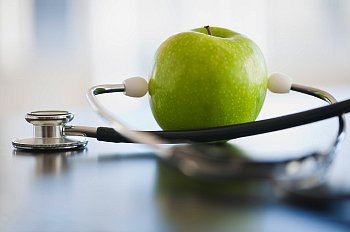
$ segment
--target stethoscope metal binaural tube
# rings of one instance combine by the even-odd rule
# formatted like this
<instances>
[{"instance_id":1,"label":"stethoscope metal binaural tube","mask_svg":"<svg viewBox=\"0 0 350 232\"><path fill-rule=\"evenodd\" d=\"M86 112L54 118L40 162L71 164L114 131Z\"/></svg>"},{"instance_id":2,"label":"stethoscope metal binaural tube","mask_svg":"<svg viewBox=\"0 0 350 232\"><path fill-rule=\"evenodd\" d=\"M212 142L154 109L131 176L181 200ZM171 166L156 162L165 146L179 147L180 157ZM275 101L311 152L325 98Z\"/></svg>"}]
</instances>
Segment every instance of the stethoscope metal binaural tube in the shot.
<instances>
[{"instance_id":1,"label":"stethoscope metal binaural tube","mask_svg":"<svg viewBox=\"0 0 350 232\"><path fill-rule=\"evenodd\" d=\"M149 132L163 138L163 143L167 143L167 141L171 143L192 142L209 142L221 140L228 140L248 136L276 131L306 124L337 116L350 111L350 100L337 103L335 99L327 92L317 89L296 84L292 84L291 90L310 95L321 99L327 102L331 105L289 115L236 125L225 126L212 128L199 129L182 131L143 131L140 133ZM85 134L86 136L96 138L101 141L116 142L133 142L133 140L126 137L111 128L101 127L97 128L85 127L72 127L64 128L67 135L79 133ZM121 85L111 90L111 89L104 86L98 86L91 88L88 95L89 101L94 103L94 105L99 105L94 96L104 93L119 92L123 92L125 88Z\"/></svg>"},{"instance_id":2,"label":"stethoscope metal binaural tube","mask_svg":"<svg viewBox=\"0 0 350 232\"><path fill-rule=\"evenodd\" d=\"M337 103L336 99L330 94L322 90L301 85L296 84L292 84L290 89L294 91L310 95L325 101L331 105L307 111L271 119L231 126L184 131L132 132L124 126L120 127L119 122L104 109L98 102L95 97L98 94L114 92L123 92L124 88L119 86L113 90L105 86L98 86L91 88L87 95L89 101L95 110L113 124L119 126L112 128L97 128L93 136L100 140L108 141L131 142L138 142L150 145L157 149L163 149L160 143L179 142L205 142L222 140L264 133L288 128L325 119L331 117L338 116L339 120L339 127L337 136L329 150L322 153L315 153L304 156L298 159L287 160L274 164L273 170L285 170L292 162L301 164L311 159L317 160L319 171L324 172L331 162L335 153L339 148L344 138L345 132L345 121L343 113L350 111L350 100ZM212 153L222 153L216 149L202 144L193 146L181 147L180 151L176 147L166 147L167 151L161 151L159 156L183 171L186 175L197 177L215 178L216 177L222 178L236 176L240 176L236 169L237 165L236 160L226 157L219 162L218 157L223 157L221 154L213 159L213 154L202 155L208 151ZM256 169L252 172L261 174L257 165L252 169L252 162L241 163L239 169L244 171L247 175L248 170ZM317 175L313 182L318 182L321 175ZM262 164L260 168L266 171L266 164ZM300 178L294 178L293 185L297 185L295 180ZM75 129L70 127L66 132L73 130ZM147 141L143 139L147 137Z\"/></svg>"}]
</instances>

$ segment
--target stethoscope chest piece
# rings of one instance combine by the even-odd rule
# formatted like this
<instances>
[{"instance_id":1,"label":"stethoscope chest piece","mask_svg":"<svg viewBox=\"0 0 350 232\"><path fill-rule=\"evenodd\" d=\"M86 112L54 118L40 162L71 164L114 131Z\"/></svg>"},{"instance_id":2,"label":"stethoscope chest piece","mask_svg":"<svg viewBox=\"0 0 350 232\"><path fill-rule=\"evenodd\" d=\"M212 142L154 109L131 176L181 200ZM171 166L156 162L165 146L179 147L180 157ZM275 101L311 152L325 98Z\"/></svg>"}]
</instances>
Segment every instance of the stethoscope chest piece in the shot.
<instances>
[{"instance_id":1,"label":"stethoscope chest piece","mask_svg":"<svg viewBox=\"0 0 350 232\"><path fill-rule=\"evenodd\" d=\"M34 126L33 132L34 136L30 138L21 139L17 139L12 142L13 146L18 149L31 150L59 150L76 149L80 149L86 147L87 141L85 138L75 139L64 136L64 128L65 124L69 122L73 119L74 115L66 111L58 111L54 110L52 111L35 111L27 114L25 119Z\"/></svg>"}]
</instances>

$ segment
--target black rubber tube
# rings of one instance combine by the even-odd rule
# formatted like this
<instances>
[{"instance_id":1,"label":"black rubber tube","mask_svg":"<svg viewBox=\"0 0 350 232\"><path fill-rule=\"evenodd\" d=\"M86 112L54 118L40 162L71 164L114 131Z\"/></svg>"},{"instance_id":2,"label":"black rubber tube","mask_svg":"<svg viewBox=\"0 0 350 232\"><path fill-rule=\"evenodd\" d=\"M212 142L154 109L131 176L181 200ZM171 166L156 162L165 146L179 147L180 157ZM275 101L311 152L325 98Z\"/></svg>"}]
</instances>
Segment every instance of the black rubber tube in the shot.
<instances>
[{"instance_id":1,"label":"black rubber tube","mask_svg":"<svg viewBox=\"0 0 350 232\"><path fill-rule=\"evenodd\" d=\"M152 133L164 139L169 143L192 142L210 142L224 140L229 140L237 138L249 136L271 132L286 129L311 123L323 120L337 116L340 116L341 114L350 112L350 99L329 105L301 112L264 120L229 126L217 127L201 129L178 131L143 131L146 132ZM125 138L115 131L114 129L105 127L98 127L96 137L99 141L129 143L132 142Z\"/></svg>"}]
</instances>

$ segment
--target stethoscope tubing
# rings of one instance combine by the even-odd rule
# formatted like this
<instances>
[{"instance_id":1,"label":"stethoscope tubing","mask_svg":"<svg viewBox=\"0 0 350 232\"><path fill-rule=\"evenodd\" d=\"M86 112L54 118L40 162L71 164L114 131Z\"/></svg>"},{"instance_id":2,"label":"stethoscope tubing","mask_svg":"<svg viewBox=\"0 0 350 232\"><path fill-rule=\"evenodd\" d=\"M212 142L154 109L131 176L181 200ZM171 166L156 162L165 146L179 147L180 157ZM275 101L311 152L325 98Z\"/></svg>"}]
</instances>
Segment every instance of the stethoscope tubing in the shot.
<instances>
[{"instance_id":1,"label":"stethoscope tubing","mask_svg":"<svg viewBox=\"0 0 350 232\"><path fill-rule=\"evenodd\" d=\"M198 142L209 142L227 140L272 132L299 126L315 122L342 115L342 114L350 112L350 99L342 101L318 108L291 114L269 119L262 120L235 125L199 129L187 130L183 131L179 130L175 131L137 131L140 132L145 132L153 134L162 138L171 143ZM78 131L81 133L89 137L93 137L100 141L119 143L132 143L134 142L117 132L113 128L105 127L100 127L87 131ZM64 129L66 134L77 133L76 127L68 127Z\"/></svg>"}]
</instances>

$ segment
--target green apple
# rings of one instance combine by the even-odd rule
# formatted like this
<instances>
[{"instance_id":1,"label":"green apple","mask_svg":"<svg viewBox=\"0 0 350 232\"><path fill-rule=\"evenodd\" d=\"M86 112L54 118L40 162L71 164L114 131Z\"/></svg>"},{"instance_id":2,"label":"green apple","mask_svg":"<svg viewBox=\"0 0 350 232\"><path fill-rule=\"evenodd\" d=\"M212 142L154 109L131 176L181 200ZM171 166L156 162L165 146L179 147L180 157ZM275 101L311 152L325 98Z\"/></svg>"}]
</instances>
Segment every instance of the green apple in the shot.
<instances>
[{"instance_id":1,"label":"green apple","mask_svg":"<svg viewBox=\"0 0 350 232\"><path fill-rule=\"evenodd\" d=\"M227 29L207 26L207 27L195 29L191 31L177 34L169 38L161 44L155 55L155 62L149 83L150 104L154 116L160 127L165 130L175 130L190 129L230 125L252 121L256 119L262 107L266 95L268 75L264 58L260 49L252 40L236 32Z\"/></svg>"}]
</instances>

